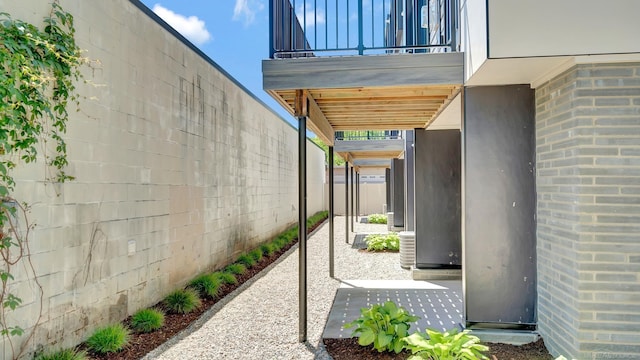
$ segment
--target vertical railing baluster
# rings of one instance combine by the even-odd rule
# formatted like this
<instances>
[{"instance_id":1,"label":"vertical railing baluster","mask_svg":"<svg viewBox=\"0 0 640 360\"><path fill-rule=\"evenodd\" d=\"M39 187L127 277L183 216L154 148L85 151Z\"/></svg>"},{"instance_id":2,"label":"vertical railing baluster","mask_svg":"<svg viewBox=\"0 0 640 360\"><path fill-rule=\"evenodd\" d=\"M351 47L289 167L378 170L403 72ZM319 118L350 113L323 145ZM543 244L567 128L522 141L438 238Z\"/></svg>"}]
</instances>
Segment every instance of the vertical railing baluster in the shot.
<instances>
[{"instance_id":1,"label":"vertical railing baluster","mask_svg":"<svg viewBox=\"0 0 640 360\"><path fill-rule=\"evenodd\" d=\"M458 52L458 23L459 7L458 0L451 0L452 12L450 16L451 28L451 52Z\"/></svg>"},{"instance_id":2,"label":"vertical railing baluster","mask_svg":"<svg viewBox=\"0 0 640 360\"><path fill-rule=\"evenodd\" d=\"M373 1L374 0L372 0L371 13L371 24L372 28L371 33L371 47L375 47L375 10L374 12L375 5Z\"/></svg>"},{"instance_id":3,"label":"vertical railing baluster","mask_svg":"<svg viewBox=\"0 0 640 360\"><path fill-rule=\"evenodd\" d=\"M290 12L290 20L292 32L292 40L291 49L295 51L296 50L298 50L297 45L297 26L299 23L297 19L296 9L296 0L293 0L293 3Z\"/></svg>"},{"instance_id":4,"label":"vertical railing baluster","mask_svg":"<svg viewBox=\"0 0 640 360\"><path fill-rule=\"evenodd\" d=\"M363 40L364 42L363 25L364 21L363 14L363 0L358 0L358 54L363 56L364 52L364 47Z\"/></svg>"},{"instance_id":5,"label":"vertical railing baluster","mask_svg":"<svg viewBox=\"0 0 640 360\"><path fill-rule=\"evenodd\" d=\"M336 8L336 13L335 11L336 17L336 22L335 20L336 26L336 44L335 48L338 49L339 47L339 20L338 22L339 17L338 0L335 0Z\"/></svg>"},{"instance_id":6,"label":"vertical railing baluster","mask_svg":"<svg viewBox=\"0 0 640 360\"><path fill-rule=\"evenodd\" d=\"M278 23L277 20L274 15L274 0L270 0L269 3L269 14L270 18L269 35L269 58L273 59L274 52L274 26Z\"/></svg>"},{"instance_id":7,"label":"vertical railing baluster","mask_svg":"<svg viewBox=\"0 0 640 360\"><path fill-rule=\"evenodd\" d=\"M328 0L325 0L324 4L325 4L325 46L325 50L328 49L328 15Z\"/></svg>"},{"instance_id":8,"label":"vertical railing baluster","mask_svg":"<svg viewBox=\"0 0 640 360\"><path fill-rule=\"evenodd\" d=\"M347 0L346 3L346 11L347 29L346 27L347 33L347 49L350 48L350 21L349 8L349 4L351 0Z\"/></svg>"},{"instance_id":9,"label":"vertical railing baluster","mask_svg":"<svg viewBox=\"0 0 640 360\"><path fill-rule=\"evenodd\" d=\"M318 25L317 20L317 0L314 0L314 48L318 49L317 38L317 29Z\"/></svg>"}]
</instances>

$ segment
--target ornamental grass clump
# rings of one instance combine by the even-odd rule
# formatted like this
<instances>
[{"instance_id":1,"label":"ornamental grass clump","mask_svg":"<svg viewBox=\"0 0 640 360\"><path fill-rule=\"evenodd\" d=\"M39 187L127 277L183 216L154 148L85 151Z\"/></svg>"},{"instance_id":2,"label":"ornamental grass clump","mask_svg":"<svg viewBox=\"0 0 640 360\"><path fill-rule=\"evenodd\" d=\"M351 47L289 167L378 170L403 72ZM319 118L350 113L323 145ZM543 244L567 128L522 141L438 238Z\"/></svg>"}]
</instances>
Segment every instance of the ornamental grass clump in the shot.
<instances>
[{"instance_id":1,"label":"ornamental grass clump","mask_svg":"<svg viewBox=\"0 0 640 360\"><path fill-rule=\"evenodd\" d=\"M264 256L271 256L276 250L275 251L275 246L271 243L261 244L260 249Z\"/></svg>"},{"instance_id":2,"label":"ornamental grass clump","mask_svg":"<svg viewBox=\"0 0 640 360\"><path fill-rule=\"evenodd\" d=\"M263 253L261 249L259 248L253 250L248 254L256 261L254 262L259 263L262 259L263 257Z\"/></svg>"},{"instance_id":3,"label":"ornamental grass clump","mask_svg":"<svg viewBox=\"0 0 640 360\"><path fill-rule=\"evenodd\" d=\"M388 301L383 304L375 304L368 308L361 308L361 314L359 318L350 323L344 325L345 329L355 327L351 335L358 337L358 343L362 346L367 346L372 345L378 352L391 351L399 354L404 348L404 343L402 339L408 335L408 331L412 323L417 321L420 317L412 315L402 307L398 307L393 301Z\"/></svg>"},{"instance_id":4,"label":"ornamental grass clump","mask_svg":"<svg viewBox=\"0 0 640 360\"><path fill-rule=\"evenodd\" d=\"M114 353L123 349L128 343L130 335L129 330L119 323L103 327L98 329L90 336L86 342L87 347L92 351L98 354Z\"/></svg>"},{"instance_id":5,"label":"ornamental grass clump","mask_svg":"<svg viewBox=\"0 0 640 360\"><path fill-rule=\"evenodd\" d=\"M142 309L135 313L131 318L131 326L134 331L141 333L147 333L152 332L161 328L164 324L165 318L164 313L159 310L150 308L148 309Z\"/></svg>"},{"instance_id":6,"label":"ornamental grass clump","mask_svg":"<svg viewBox=\"0 0 640 360\"><path fill-rule=\"evenodd\" d=\"M224 272L230 273L236 275L240 275L244 274L247 270L246 266L240 263L229 264L225 269Z\"/></svg>"},{"instance_id":7,"label":"ornamental grass clump","mask_svg":"<svg viewBox=\"0 0 640 360\"><path fill-rule=\"evenodd\" d=\"M488 347L481 344L479 338L470 334L470 330L465 330L461 332L457 329L450 330L443 333L435 330L427 329L425 333L415 333L403 339L406 346L412 353L408 360L473 360L490 359L482 353L489 351Z\"/></svg>"},{"instance_id":8,"label":"ornamental grass clump","mask_svg":"<svg viewBox=\"0 0 640 360\"><path fill-rule=\"evenodd\" d=\"M247 253L244 253L240 255L236 261L236 263L242 264L247 267L245 268L250 268L254 266L256 263L255 259L251 255Z\"/></svg>"},{"instance_id":9,"label":"ornamental grass clump","mask_svg":"<svg viewBox=\"0 0 640 360\"><path fill-rule=\"evenodd\" d=\"M235 275L234 274L229 272L224 271L222 272L216 272L212 274L212 276L216 277L220 283L229 284L229 285L233 285L238 283L238 281Z\"/></svg>"},{"instance_id":10,"label":"ornamental grass clump","mask_svg":"<svg viewBox=\"0 0 640 360\"><path fill-rule=\"evenodd\" d=\"M183 314L191 312L201 306L201 301L197 293L194 289L189 288L177 290L169 294L164 300L165 305L168 310L174 313L181 313Z\"/></svg>"},{"instance_id":11,"label":"ornamental grass clump","mask_svg":"<svg viewBox=\"0 0 640 360\"><path fill-rule=\"evenodd\" d=\"M399 251L400 239L398 234L393 232L386 234L371 234L366 236L364 241L367 245L367 251Z\"/></svg>"},{"instance_id":12,"label":"ornamental grass clump","mask_svg":"<svg viewBox=\"0 0 640 360\"><path fill-rule=\"evenodd\" d=\"M75 349L65 349L55 352L51 353L43 354L36 356L34 360L87 360L87 354L83 351L79 351Z\"/></svg>"},{"instance_id":13,"label":"ornamental grass clump","mask_svg":"<svg viewBox=\"0 0 640 360\"><path fill-rule=\"evenodd\" d=\"M221 282L218 277L214 276L210 274L204 274L199 276L194 279L189 283L189 287L197 291L200 296L203 297L208 296L212 298L217 296Z\"/></svg>"}]
</instances>

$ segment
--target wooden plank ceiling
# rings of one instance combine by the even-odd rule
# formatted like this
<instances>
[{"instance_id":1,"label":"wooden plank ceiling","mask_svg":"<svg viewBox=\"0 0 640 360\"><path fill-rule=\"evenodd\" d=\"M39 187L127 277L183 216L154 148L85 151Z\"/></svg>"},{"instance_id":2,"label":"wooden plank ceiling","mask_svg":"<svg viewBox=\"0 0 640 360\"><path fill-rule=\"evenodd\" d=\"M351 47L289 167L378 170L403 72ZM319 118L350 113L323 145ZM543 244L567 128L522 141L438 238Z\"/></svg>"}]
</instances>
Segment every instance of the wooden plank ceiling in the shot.
<instances>
[{"instance_id":1,"label":"wooden plank ceiling","mask_svg":"<svg viewBox=\"0 0 640 360\"><path fill-rule=\"evenodd\" d=\"M334 131L349 130L408 130L418 128L426 128L435 117L453 98L461 90L459 85L422 85L415 86L363 87L341 88L306 89L308 96L312 98ZM290 114L295 115L295 106L296 90L268 90Z\"/></svg>"}]
</instances>

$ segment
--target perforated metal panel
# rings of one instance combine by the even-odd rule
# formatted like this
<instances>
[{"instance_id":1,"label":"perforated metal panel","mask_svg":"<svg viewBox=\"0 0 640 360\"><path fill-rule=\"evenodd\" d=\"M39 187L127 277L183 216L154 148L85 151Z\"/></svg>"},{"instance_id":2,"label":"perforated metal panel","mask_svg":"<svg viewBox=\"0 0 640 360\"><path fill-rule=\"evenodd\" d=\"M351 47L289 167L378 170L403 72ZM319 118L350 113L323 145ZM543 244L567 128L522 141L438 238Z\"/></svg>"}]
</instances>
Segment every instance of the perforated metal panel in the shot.
<instances>
[{"instance_id":1,"label":"perforated metal panel","mask_svg":"<svg viewBox=\"0 0 640 360\"><path fill-rule=\"evenodd\" d=\"M411 331L417 330L423 332L428 328L442 331L461 327L463 320L463 307L461 287L458 282L451 282L452 286L441 289L382 289L344 288L338 289L322 338L351 338L352 329L343 329L343 325L354 320L360 316L360 308L369 307L374 304L380 304L390 300L405 308L411 313L421 318L416 324L411 327Z\"/></svg>"}]
</instances>

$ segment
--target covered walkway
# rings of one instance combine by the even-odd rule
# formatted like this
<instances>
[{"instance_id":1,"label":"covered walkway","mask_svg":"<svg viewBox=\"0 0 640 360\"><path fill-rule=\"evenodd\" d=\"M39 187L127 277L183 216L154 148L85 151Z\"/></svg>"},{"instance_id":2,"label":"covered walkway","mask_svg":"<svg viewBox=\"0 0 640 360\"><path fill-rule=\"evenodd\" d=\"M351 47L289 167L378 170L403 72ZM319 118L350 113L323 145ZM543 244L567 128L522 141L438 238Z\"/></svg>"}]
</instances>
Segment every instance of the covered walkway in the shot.
<instances>
[{"instance_id":1,"label":"covered walkway","mask_svg":"<svg viewBox=\"0 0 640 360\"><path fill-rule=\"evenodd\" d=\"M371 254L359 252L344 241L345 217L335 217L335 279L329 278L329 229L328 222L321 226L308 240L308 342L299 343L297 330L298 318L298 249L294 249L259 278L228 297L225 302L221 302L201 319L200 327L188 330L149 355L144 359L232 359L258 358L271 359L330 359L320 342L336 293L342 282L361 286L348 279L369 280L383 280L410 281L411 272L400 268L398 253ZM364 224L357 223L354 229L358 232L386 232L386 225ZM350 237L352 243L354 236L353 232ZM352 302L356 309L360 306Z\"/></svg>"}]
</instances>

